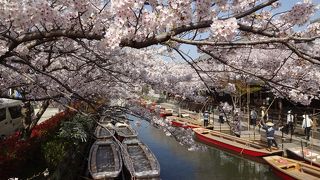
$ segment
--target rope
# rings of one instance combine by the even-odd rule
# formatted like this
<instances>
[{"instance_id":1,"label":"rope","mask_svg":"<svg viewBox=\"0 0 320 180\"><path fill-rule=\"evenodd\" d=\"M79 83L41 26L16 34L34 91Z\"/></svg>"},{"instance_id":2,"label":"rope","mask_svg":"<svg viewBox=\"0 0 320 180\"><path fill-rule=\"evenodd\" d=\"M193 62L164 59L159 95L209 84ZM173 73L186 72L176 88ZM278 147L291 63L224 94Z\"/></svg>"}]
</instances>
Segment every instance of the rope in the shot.
<instances>
[{"instance_id":1,"label":"rope","mask_svg":"<svg viewBox=\"0 0 320 180\"><path fill-rule=\"evenodd\" d=\"M245 148L250 142L249 142L245 144L240 153L241 154L242 154Z\"/></svg>"}]
</instances>

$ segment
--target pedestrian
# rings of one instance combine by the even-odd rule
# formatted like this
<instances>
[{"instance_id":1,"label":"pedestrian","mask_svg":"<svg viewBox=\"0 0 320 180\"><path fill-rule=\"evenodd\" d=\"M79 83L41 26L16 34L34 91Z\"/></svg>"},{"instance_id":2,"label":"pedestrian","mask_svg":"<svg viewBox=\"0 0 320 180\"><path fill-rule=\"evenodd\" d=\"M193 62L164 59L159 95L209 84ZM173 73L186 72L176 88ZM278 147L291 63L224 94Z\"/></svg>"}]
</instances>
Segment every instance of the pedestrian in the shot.
<instances>
[{"instance_id":1,"label":"pedestrian","mask_svg":"<svg viewBox=\"0 0 320 180\"><path fill-rule=\"evenodd\" d=\"M305 113L303 116L302 128L304 128L305 136L306 136L306 140L309 140L310 136L311 126L312 128L313 122L309 116L309 115Z\"/></svg>"},{"instance_id":2,"label":"pedestrian","mask_svg":"<svg viewBox=\"0 0 320 180\"><path fill-rule=\"evenodd\" d=\"M222 107L219 106L218 108L219 114L219 122L223 124L224 122L224 115Z\"/></svg>"},{"instance_id":3,"label":"pedestrian","mask_svg":"<svg viewBox=\"0 0 320 180\"><path fill-rule=\"evenodd\" d=\"M235 128L234 126L235 133L236 132L240 134L241 128L241 121L240 116L238 111L236 111L234 117Z\"/></svg>"},{"instance_id":4,"label":"pedestrian","mask_svg":"<svg viewBox=\"0 0 320 180\"><path fill-rule=\"evenodd\" d=\"M209 115L208 111L205 111L203 115L204 119L204 127L208 126L209 120Z\"/></svg>"},{"instance_id":5,"label":"pedestrian","mask_svg":"<svg viewBox=\"0 0 320 180\"><path fill-rule=\"evenodd\" d=\"M277 141L276 143L274 136L275 130L273 126L275 125L271 122L268 122L264 124L264 121L260 121L263 123L259 125L263 127L262 128L266 130L266 135L267 139L268 149L271 153L272 149L272 145L275 145L276 149L280 149L278 147Z\"/></svg>"},{"instance_id":6,"label":"pedestrian","mask_svg":"<svg viewBox=\"0 0 320 180\"><path fill-rule=\"evenodd\" d=\"M287 116L287 128L286 132L288 132L285 134L288 134L290 130L290 134L292 135L294 130L293 131L294 121L294 115L293 117L292 112L293 111L289 110Z\"/></svg>"},{"instance_id":7,"label":"pedestrian","mask_svg":"<svg viewBox=\"0 0 320 180\"><path fill-rule=\"evenodd\" d=\"M266 108L267 107L263 106L261 108L261 120L265 121L264 122L268 120L268 114L266 110Z\"/></svg>"},{"instance_id":8,"label":"pedestrian","mask_svg":"<svg viewBox=\"0 0 320 180\"><path fill-rule=\"evenodd\" d=\"M256 124L256 123L258 115L255 109L255 108L251 110L250 115L250 125L253 125L255 128Z\"/></svg>"}]
</instances>

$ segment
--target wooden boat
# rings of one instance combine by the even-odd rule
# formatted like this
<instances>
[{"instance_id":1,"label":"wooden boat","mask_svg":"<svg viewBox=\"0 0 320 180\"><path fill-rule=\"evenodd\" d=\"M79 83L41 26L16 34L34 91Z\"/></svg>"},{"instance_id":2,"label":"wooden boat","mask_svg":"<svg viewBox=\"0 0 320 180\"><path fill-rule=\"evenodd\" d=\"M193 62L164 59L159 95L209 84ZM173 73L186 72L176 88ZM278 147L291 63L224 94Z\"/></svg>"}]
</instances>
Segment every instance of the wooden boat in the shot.
<instances>
[{"instance_id":1,"label":"wooden boat","mask_svg":"<svg viewBox=\"0 0 320 180\"><path fill-rule=\"evenodd\" d=\"M91 175L93 179L110 179L117 178L122 170L122 160L119 145L111 139L107 139L109 140L101 140L95 141L90 150L88 165L88 168Z\"/></svg>"},{"instance_id":2,"label":"wooden boat","mask_svg":"<svg viewBox=\"0 0 320 180\"><path fill-rule=\"evenodd\" d=\"M122 144L124 149L122 152L123 161L126 168L129 172L131 176L131 178L138 179L156 179L160 177L160 165L156 157L155 156L148 147L137 139L125 139Z\"/></svg>"},{"instance_id":3,"label":"wooden boat","mask_svg":"<svg viewBox=\"0 0 320 180\"><path fill-rule=\"evenodd\" d=\"M129 124L125 123L123 123L117 122L115 125L116 136L119 141L121 141L125 138L136 138L138 134Z\"/></svg>"},{"instance_id":4,"label":"wooden boat","mask_svg":"<svg viewBox=\"0 0 320 180\"><path fill-rule=\"evenodd\" d=\"M104 127L103 127L99 125L96 127L95 132L94 134L96 138L100 139L111 138L115 135L115 126L111 123L107 123L109 124L103 124Z\"/></svg>"},{"instance_id":5,"label":"wooden boat","mask_svg":"<svg viewBox=\"0 0 320 180\"><path fill-rule=\"evenodd\" d=\"M287 148L286 150L288 158L289 157L300 161L304 161L309 164L319 167L320 167L320 153L314 150L312 150L309 148L304 147L303 150L303 155L302 153L302 149L301 147L298 147L294 148Z\"/></svg>"},{"instance_id":6,"label":"wooden boat","mask_svg":"<svg viewBox=\"0 0 320 180\"><path fill-rule=\"evenodd\" d=\"M172 126L181 127L186 128L184 129L191 128L197 128L202 127L201 123L191 118L185 118L172 116L168 116L170 117L167 117L169 121L170 121Z\"/></svg>"},{"instance_id":7,"label":"wooden boat","mask_svg":"<svg viewBox=\"0 0 320 180\"><path fill-rule=\"evenodd\" d=\"M320 178L320 168L306 164L306 163L301 162L279 156L269 156L267 157L263 157L263 158L272 168L275 174L283 179L288 180L292 180L296 179L301 180L319 180Z\"/></svg>"},{"instance_id":8,"label":"wooden boat","mask_svg":"<svg viewBox=\"0 0 320 180\"><path fill-rule=\"evenodd\" d=\"M241 155L246 155L252 157L260 157L277 154L282 154L283 150L273 149L271 152L267 150L267 143L259 141L253 141L241 138L227 134L212 130L210 130L202 128L194 128L193 130L195 134L195 136L199 141L207 144L230 151L230 152L237 153Z\"/></svg>"},{"instance_id":9,"label":"wooden boat","mask_svg":"<svg viewBox=\"0 0 320 180\"><path fill-rule=\"evenodd\" d=\"M173 113L173 109L169 109L161 108L160 111L160 115L159 113L160 117L162 117L171 116Z\"/></svg>"},{"instance_id":10,"label":"wooden boat","mask_svg":"<svg viewBox=\"0 0 320 180\"><path fill-rule=\"evenodd\" d=\"M106 124L110 122L111 122L111 120L110 116L102 116L99 121L101 123L105 123Z\"/></svg>"}]
</instances>

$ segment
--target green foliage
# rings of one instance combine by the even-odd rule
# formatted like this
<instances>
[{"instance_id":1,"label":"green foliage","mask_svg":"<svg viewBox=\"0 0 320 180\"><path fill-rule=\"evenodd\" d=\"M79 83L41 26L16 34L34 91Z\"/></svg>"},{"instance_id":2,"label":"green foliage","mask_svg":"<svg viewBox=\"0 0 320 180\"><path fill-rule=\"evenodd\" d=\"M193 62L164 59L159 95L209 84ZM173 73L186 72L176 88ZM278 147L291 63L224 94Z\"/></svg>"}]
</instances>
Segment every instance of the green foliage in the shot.
<instances>
[{"instance_id":1,"label":"green foliage","mask_svg":"<svg viewBox=\"0 0 320 180\"><path fill-rule=\"evenodd\" d=\"M67 150L69 146L69 143L56 138L49 141L42 145L42 151L44 152L44 156L47 163L49 167L56 167L64 158Z\"/></svg>"},{"instance_id":2,"label":"green foliage","mask_svg":"<svg viewBox=\"0 0 320 180\"><path fill-rule=\"evenodd\" d=\"M93 120L90 118L85 116L77 115L70 121L66 121L61 124L61 127L59 131L58 137L66 139L76 144L79 142L86 142L88 139L88 134L93 125Z\"/></svg>"},{"instance_id":3,"label":"green foliage","mask_svg":"<svg viewBox=\"0 0 320 180\"><path fill-rule=\"evenodd\" d=\"M42 151L47 164L51 172L51 179L59 179L59 177L64 176L65 171L68 171L65 163L73 161L73 157L72 156L78 153L84 144L83 142L87 142L90 132L93 126L93 121L91 118L77 114L70 121L66 121L62 122L60 127L58 133L49 140L42 145Z\"/></svg>"}]
</instances>

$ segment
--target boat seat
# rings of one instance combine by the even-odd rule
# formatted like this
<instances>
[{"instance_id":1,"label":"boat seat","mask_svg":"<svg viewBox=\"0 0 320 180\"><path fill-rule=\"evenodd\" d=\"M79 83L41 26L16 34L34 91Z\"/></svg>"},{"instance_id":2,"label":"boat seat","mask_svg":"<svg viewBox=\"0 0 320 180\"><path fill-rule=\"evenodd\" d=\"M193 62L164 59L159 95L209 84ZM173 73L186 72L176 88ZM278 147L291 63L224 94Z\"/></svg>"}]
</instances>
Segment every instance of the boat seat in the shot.
<instances>
[{"instance_id":1,"label":"boat seat","mask_svg":"<svg viewBox=\"0 0 320 180\"><path fill-rule=\"evenodd\" d=\"M297 163L287 163L289 164L284 164L279 166L279 168L284 169L288 169L292 167L296 167L297 165Z\"/></svg>"},{"instance_id":2,"label":"boat seat","mask_svg":"<svg viewBox=\"0 0 320 180\"><path fill-rule=\"evenodd\" d=\"M220 136L218 137L223 138L237 143L244 144L247 146L259 149L262 149L266 147L263 147L263 146L247 140L239 139L229 136Z\"/></svg>"},{"instance_id":3,"label":"boat seat","mask_svg":"<svg viewBox=\"0 0 320 180\"><path fill-rule=\"evenodd\" d=\"M301 167L301 170L306 173L317 177L320 178L320 172L309 168L303 167Z\"/></svg>"}]
</instances>

